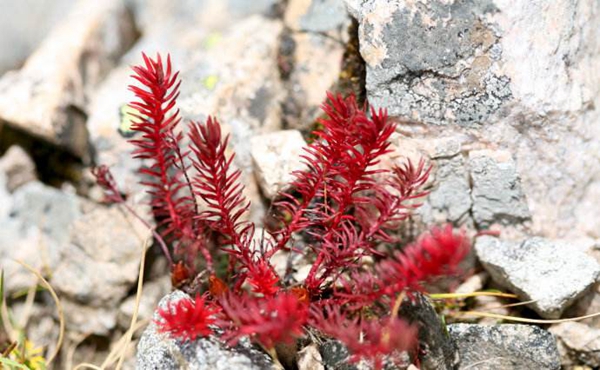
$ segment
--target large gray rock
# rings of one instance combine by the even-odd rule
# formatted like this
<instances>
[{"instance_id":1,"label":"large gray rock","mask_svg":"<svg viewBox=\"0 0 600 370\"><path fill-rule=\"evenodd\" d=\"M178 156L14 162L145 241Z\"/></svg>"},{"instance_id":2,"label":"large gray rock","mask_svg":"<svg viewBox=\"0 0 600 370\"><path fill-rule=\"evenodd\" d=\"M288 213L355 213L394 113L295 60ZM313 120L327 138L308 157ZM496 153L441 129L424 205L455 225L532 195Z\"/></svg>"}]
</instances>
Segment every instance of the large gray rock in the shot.
<instances>
[{"instance_id":1,"label":"large gray rock","mask_svg":"<svg viewBox=\"0 0 600 370\"><path fill-rule=\"evenodd\" d=\"M594 72L600 61L600 24L595 21L599 15L595 3L585 0L557 0L550 6L544 1L516 0L473 1L441 0L428 1L346 0L348 8L359 23L360 51L366 62L366 88L368 97L374 106L387 108L392 115L399 118L399 129L412 138L431 140L440 136L463 138L463 152L485 149L507 151L513 156L515 171L511 178L520 177L525 201L512 201L522 218L522 204L526 204L532 218L528 226L534 234L550 238L571 238L586 234L595 238L600 236L595 220L600 219L600 207L593 207L600 193L600 181L596 175L600 170L600 163L589 154L600 152L600 110L592 108L600 105L600 75ZM480 194L489 198L495 194ZM439 125L446 125L441 133Z\"/></svg>"},{"instance_id":2,"label":"large gray rock","mask_svg":"<svg viewBox=\"0 0 600 370\"><path fill-rule=\"evenodd\" d=\"M557 348L556 341L552 334L545 330L535 326L505 324L490 326L486 326L474 324L452 324L448 326L448 331L451 338L457 345L460 357L460 363L457 369L484 370L499 370L503 369L522 370L557 370L561 368L560 358Z\"/></svg>"},{"instance_id":3,"label":"large gray rock","mask_svg":"<svg viewBox=\"0 0 600 370\"><path fill-rule=\"evenodd\" d=\"M475 250L482 264L496 282L507 287L518 295L523 300L535 300L530 306L543 317L552 319L560 317L563 311L586 291L597 279L600 273L600 266L595 259L589 256L575 245L570 245L563 242L549 240L537 237L531 238L519 243L505 241L489 236L482 236L476 239Z\"/></svg>"},{"instance_id":4,"label":"large gray rock","mask_svg":"<svg viewBox=\"0 0 600 370\"><path fill-rule=\"evenodd\" d=\"M63 146L72 153L84 159L89 159L87 135L85 124L88 100L96 86L122 55L132 44L136 37L136 32L133 20L123 1L119 0L97 1L85 0L78 3L60 25L52 32L18 72L7 73L0 81L0 121L56 145Z\"/></svg>"},{"instance_id":5,"label":"large gray rock","mask_svg":"<svg viewBox=\"0 0 600 370\"><path fill-rule=\"evenodd\" d=\"M564 368L571 368L572 366L584 364L592 368L596 368L600 367L600 329L590 327L584 324L577 322L565 322L550 327L549 331L557 337L559 348L563 361Z\"/></svg>"},{"instance_id":6,"label":"large gray rock","mask_svg":"<svg viewBox=\"0 0 600 370\"><path fill-rule=\"evenodd\" d=\"M367 91L370 102L376 106L387 107L392 115L401 115L424 121L438 124L450 121L466 124L485 121L487 117L500 109L511 97L509 77L498 68L502 50L497 33L486 18L497 10L492 2L463 1L459 2L433 1L426 4L413 2L381 1L371 1L363 2L350 0L350 9L361 25L359 33L361 53L367 64Z\"/></svg>"},{"instance_id":7,"label":"large gray rock","mask_svg":"<svg viewBox=\"0 0 600 370\"><path fill-rule=\"evenodd\" d=\"M154 319L145 330L138 343L136 368L142 370L167 370L171 369L175 370L184 368L192 370L228 370L232 369L241 370L271 370L274 365L269 356L251 345L249 341L243 340L236 346L232 348L227 347L217 339L212 337L206 338L199 338L194 341L181 341L170 338L167 334L159 333L155 321L161 319L157 310L154 315ZM170 302L191 298L181 291L176 291L162 298L158 307L165 309Z\"/></svg>"},{"instance_id":8,"label":"large gray rock","mask_svg":"<svg viewBox=\"0 0 600 370\"><path fill-rule=\"evenodd\" d=\"M480 226L486 227L495 222L516 223L521 222L530 218L529 210L523 193L515 164L510 153L505 151L496 151L482 150L480 151L470 151L469 156L469 166L472 185L473 211L474 221Z\"/></svg>"}]
</instances>

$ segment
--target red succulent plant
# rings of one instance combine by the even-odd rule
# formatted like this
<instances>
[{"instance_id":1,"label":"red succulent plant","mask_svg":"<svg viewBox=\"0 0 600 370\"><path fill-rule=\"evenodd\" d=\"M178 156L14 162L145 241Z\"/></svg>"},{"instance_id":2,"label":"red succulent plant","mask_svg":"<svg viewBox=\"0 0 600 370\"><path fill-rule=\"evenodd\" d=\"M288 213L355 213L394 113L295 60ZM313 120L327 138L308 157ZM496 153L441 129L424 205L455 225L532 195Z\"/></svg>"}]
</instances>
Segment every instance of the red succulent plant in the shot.
<instances>
[{"instance_id":1,"label":"red succulent plant","mask_svg":"<svg viewBox=\"0 0 600 370\"><path fill-rule=\"evenodd\" d=\"M182 299L168 305L167 309L160 309L159 314L162 320L158 322L158 327L160 332L166 332L176 337L186 340L194 340L198 337L204 337L209 335L213 332L210 326L216 324L216 316L220 311L220 307L211 302L207 302L204 297L197 295L194 300L188 299Z\"/></svg>"},{"instance_id":2,"label":"red succulent plant","mask_svg":"<svg viewBox=\"0 0 600 370\"><path fill-rule=\"evenodd\" d=\"M361 108L353 95L346 98L329 93L322 107L326 117L318 121L323 128L315 132L316 138L302 156L306 168L295 172L289 191L281 193L272 204L280 225L270 237L256 241L253 223L246 221L250 203L244 198L240 171L234 168L234 156L226 153L228 137L223 135L218 121L210 116L205 123L192 122L189 127L189 150L182 149L184 136L179 130L180 117L176 106L179 84L169 57L164 64L160 56L153 59L143 55L144 65L133 67L134 77L142 86L130 86L137 99L129 105L139 111L132 129L139 134L130 141L135 145L134 157L145 159L146 166L140 169L157 223L154 234L171 263L174 284L185 286L195 281L196 289L205 292L191 300L184 299L160 312L159 329L179 338L192 340L212 334L211 325L222 328L222 339L233 343L245 335L271 351L278 343L288 343L301 336L306 327L312 327L343 342L353 354L351 359L369 358L378 369L386 357L394 360L400 352L415 349L417 328L397 317L394 302L422 288L421 284L441 275L455 273L459 263L470 249L464 234L454 232L450 226L434 229L403 249L390 253L379 247L381 243L400 245L390 232L418 206L418 199L428 194L423 189L431 170L422 160L416 165L410 162L387 169L377 166L382 156L391 151L389 139L396 129L384 110ZM270 259L279 251L300 255L312 263L306 279L297 282L289 272L279 277ZM110 201L126 205L107 169L101 166L95 172ZM364 264L365 257L373 260L374 264ZM376 316L367 319L364 311Z\"/></svg>"}]
</instances>

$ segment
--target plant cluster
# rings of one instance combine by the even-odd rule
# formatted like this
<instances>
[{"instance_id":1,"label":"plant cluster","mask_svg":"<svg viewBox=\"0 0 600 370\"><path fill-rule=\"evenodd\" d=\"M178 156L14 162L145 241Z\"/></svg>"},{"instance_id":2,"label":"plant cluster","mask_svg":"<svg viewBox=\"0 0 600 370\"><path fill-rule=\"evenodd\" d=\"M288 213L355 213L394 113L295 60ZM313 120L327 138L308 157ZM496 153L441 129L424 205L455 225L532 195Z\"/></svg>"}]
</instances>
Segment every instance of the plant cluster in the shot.
<instances>
[{"instance_id":1,"label":"plant cluster","mask_svg":"<svg viewBox=\"0 0 600 370\"><path fill-rule=\"evenodd\" d=\"M228 136L224 136L217 120L209 116L205 123L189 122L189 148L183 149L184 136L178 128L181 119L176 104L180 82L172 69L170 59L144 57L144 64L133 68L133 76L140 84L129 86L137 98L129 105L137 111L132 129L138 135L130 140L135 146L134 157L144 159L146 164L141 170L158 224L155 235L172 265L172 279L175 287L190 286L197 292L193 299L180 301L161 311L160 329L178 338L192 340L212 334L217 327L222 340L234 345L241 337L248 337L272 354L278 344L293 343L309 328L342 341L352 353L352 360L367 359L380 369L384 358L395 360L404 351L415 351L418 328L397 315L402 299L422 289L422 284L440 276L455 273L459 263L470 248L464 235L449 226L433 229L402 249L389 250L400 243L392 233L417 205L416 201L427 193L422 190L431 169L422 161L416 165L410 162L388 169L378 167L381 157L390 151L389 139L396 128L384 110L362 109L353 98L330 94L323 108L326 118L319 120L322 128L315 133L316 139L306 148L303 158L305 169L294 172L295 180L272 203L276 225L265 235L255 235L255 225L245 220L250 204L244 197L239 170L233 169L233 156L227 153ZM295 281L290 269L281 277L276 271L271 259L277 252L301 257L312 265L304 281ZM94 172L111 201L124 204L125 200L106 167L99 167Z\"/></svg>"}]
</instances>

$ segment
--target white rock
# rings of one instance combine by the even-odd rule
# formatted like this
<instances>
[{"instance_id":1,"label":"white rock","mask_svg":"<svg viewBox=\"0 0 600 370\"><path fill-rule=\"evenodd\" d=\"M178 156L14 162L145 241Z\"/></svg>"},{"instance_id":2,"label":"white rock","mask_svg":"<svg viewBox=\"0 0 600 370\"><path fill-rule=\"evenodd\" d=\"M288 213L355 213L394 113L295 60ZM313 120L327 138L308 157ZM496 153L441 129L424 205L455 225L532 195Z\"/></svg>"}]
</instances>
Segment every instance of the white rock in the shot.
<instances>
[{"instance_id":1,"label":"white rock","mask_svg":"<svg viewBox=\"0 0 600 370\"><path fill-rule=\"evenodd\" d=\"M130 47L136 36L135 28L131 17L123 2L119 0L96 1L86 0L79 2L60 25L48 37L18 72L6 74L0 81L0 117L2 121L56 145L61 145L82 158L88 159L87 136L85 125L87 103L92 91L126 49Z\"/></svg>"},{"instance_id":2,"label":"white rock","mask_svg":"<svg viewBox=\"0 0 600 370\"><path fill-rule=\"evenodd\" d=\"M587 290L597 279L600 273L600 266L594 259L583 252L563 242L553 241L536 237L528 239L520 243L503 241L490 236L482 236L476 239L475 250L484 267L496 282L509 288L524 301L535 300L530 306L543 317L552 319L559 318L564 310Z\"/></svg>"},{"instance_id":3,"label":"white rock","mask_svg":"<svg viewBox=\"0 0 600 370\"><path fill-rule=\"evenodd\" d=\"M296 170L300 170L304 167L300 157L306 144L299 131L295 130L286 130L253 137L251 141L252 149L252 156L258 180L264 195L268 198L273 198L279 191L284 190L287 185L294 179L292 172Z\"/></svg>"}]
</instances>

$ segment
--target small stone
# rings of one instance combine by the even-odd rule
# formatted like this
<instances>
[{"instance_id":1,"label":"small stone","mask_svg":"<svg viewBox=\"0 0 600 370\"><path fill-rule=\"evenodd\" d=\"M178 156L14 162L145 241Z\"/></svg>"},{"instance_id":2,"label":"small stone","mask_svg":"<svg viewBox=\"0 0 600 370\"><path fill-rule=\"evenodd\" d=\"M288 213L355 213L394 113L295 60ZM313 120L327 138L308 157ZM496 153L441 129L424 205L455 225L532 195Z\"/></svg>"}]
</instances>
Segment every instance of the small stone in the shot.
<instances>
[{"instance_id":1,"label":"small stone","mask_svg":"<svg viewBox=\"0 0 600 370\"><path fill-rule=\"evenodd\" d=\"M155 309L161 298L170 292L171 288L170 276L162 276L159 280L153 281L145 282L142 291L142 295L139 302L137 321L151 320ZM135 309L136 297L137 296L133 295L126 299L120 304L117 318L118 324L121 328L126 329L130 327L131 321Z\"/></svg>"},{"instance_id":2,"label":"small stone","mask_svg":"<svg viewBox=\"0 0 600 370\"><path fill-rule=\"evenodd\" d=\"M13 144L6 152L0 160L0 172L3 172L7 175L8 181L6 185L9 192L12 192L19 187L29 182L36 180L36 170L34 162L26 152L19 146Z\"/></svg>"},{"instance_id":3,"label":"small stone","mask_svg":"<svg viewBox=\"0 0 600 370\"><path fill-rule=\"evenodd\" d=\"M245 337L235 347L229 348L214 337L200 338L194 341L181 341L170 338L167 334L159 333L155 320L161 320L157 310L154 314L154 319L145 330L138 344L136 368L143 370L149 369L174 370L183 368L205 370L271 370L274 365L271 359L268 355L254 347ZM166 309L168 305L182 299L191 299L186 294L180 291L175 291L162 299L158 305L159 309Z\"/></svg>"},{"instance_id":4,"label":"small stone","mask_svg":"<svg viewBox=\"0 0 600 370\"><path fill-rule=\"evenodd\" d=\"M515 163L510 153L505 151L497 151L481 150L469 152L469 159L470 174L473 185L472 191L473 203L473 217L478 226L488 226L494 222L513 223L518 223L531 218L529 210L521 186Z\"/></svg>"},{"instance_id":5,"label":"small stone","mask_svg":"<svg viewBox=\"0 0 600 370\"><path fill-rule=\"evenodd\" d=\"M561 368L560 358L555 339L551 333L536 326L504 324L488 326L473 324L452 324L447 326L450 337L457 345L460 357L460 363L457 369L486 370L508 369L523 370L557 370Z\"/></svg>"},{"instance_id":6,"label":"small stone","mask_svg":"<svg viewBox=\"0 0 600 370\"><path fill-rule=\"evenodd\" d=\"M56 145L63 146L71 152L85 160L89 159L87 132L85 125L88 100L96 86L122 55L132 44L136 37L136 32L132 17L123 1L115 0L105 1L80 1L58 27L53 30L34 54L30 56L20 71L7 73L0 81L0 121Z\"/></svg>"},{"instance_id":7,"label":"small stone","mask_svg":"<svg viewBox=\"0 0 600 370\"><path fill-rule=\"evenodd\" d=\"M564 310L587 290L597 279L600 273L600 266L594 259L579 249L563 242L549 240L537 237L530 238L520 242L502 241L492 236L482 236L476 239L475 250L484 267L496 282L508 288L518 295L523 301L534 300L531 306L542 317L552 319L559 318Z\"/></svg>"},{"instance_id":8,"label":"small stone","mask_svg":"<svg viewBox=\"0 0 600 370\"><path fill-rule=\"evenodd\" d=\"M455 344L450 340L446 332L445 325L441 320L431 302L424 294L417 293L413 299L406 298L402 303L399 312L399 316L412 324L416 324L420 327L418 338L420 351L423 355L420 357L421 363L423 369L450 370L455 368L459 360L458 353Z\"/></svg>"},{"instance_id":9,"label":"small stone","mask_svg":"<svg viewBox=\"0 0 600 370\"><path fill-rule=\"evenodd\" d=\"M326 92L333 89L342 72L343 57L348 39L348 27L350 23L350 18L346 11L342 0L292 0L287 5L283 21L290 31L286 41L290 50L280 52L291 57L289 76L286 81L288 94L284 107L285 120L287 127L307 131L312 130L315 121L322 113L320 106L326 99Z\"/></svg>"},{"instance_id":10,"label":"small stone","mask_svg":"<svg viewBox=\"0 0 600 370\"><path fill-rule=\"evenodd\" d=\"M459 286L456 288L455 293L460 294L470 294L479 291L481 291L484 287L489 278L489 274L484 271L474 275L470 277Z\"/></svg>"},{"instance_id":11,"label":"small stone","mask_svg":"<svg viewBox=\"0 0 600 370\"><path fill-rule=\"evenodd\" d=\"M259 135L252 138L251 142L252 148L251 152L256 171L256 175L264 195L268 198L273 198L279 191L284 190L287 185L294 179L292 172L303 168L301 155L306 144L299 131L295 130L287 130L267 134Z\"/></svg>"},{"instance_id":12,"label":"small stone","mask_svg":"<svg viewBox=\"0 0 600 370\"><path fill-rule=\"evenodd\" d=\"M600 329L590 327L584 324L577 322L566 322L551 326L549 331L557 337L560 351L562 352L563 364L566 368L570 368L569 366L584 364L593 368L600 368Z\"/></svg>"},{"instance_id":13,"label":"small stone","mask_svg":"<svg viewBox=\"0 0 600 370\"><path fill-rule=\"evenodd\" d=\"M323 361L317 345L316 344L312 344L305 347L300 351L298 353L298 370L325 370L325 367L323 365Z\"/></svg>"}]
</instances>

